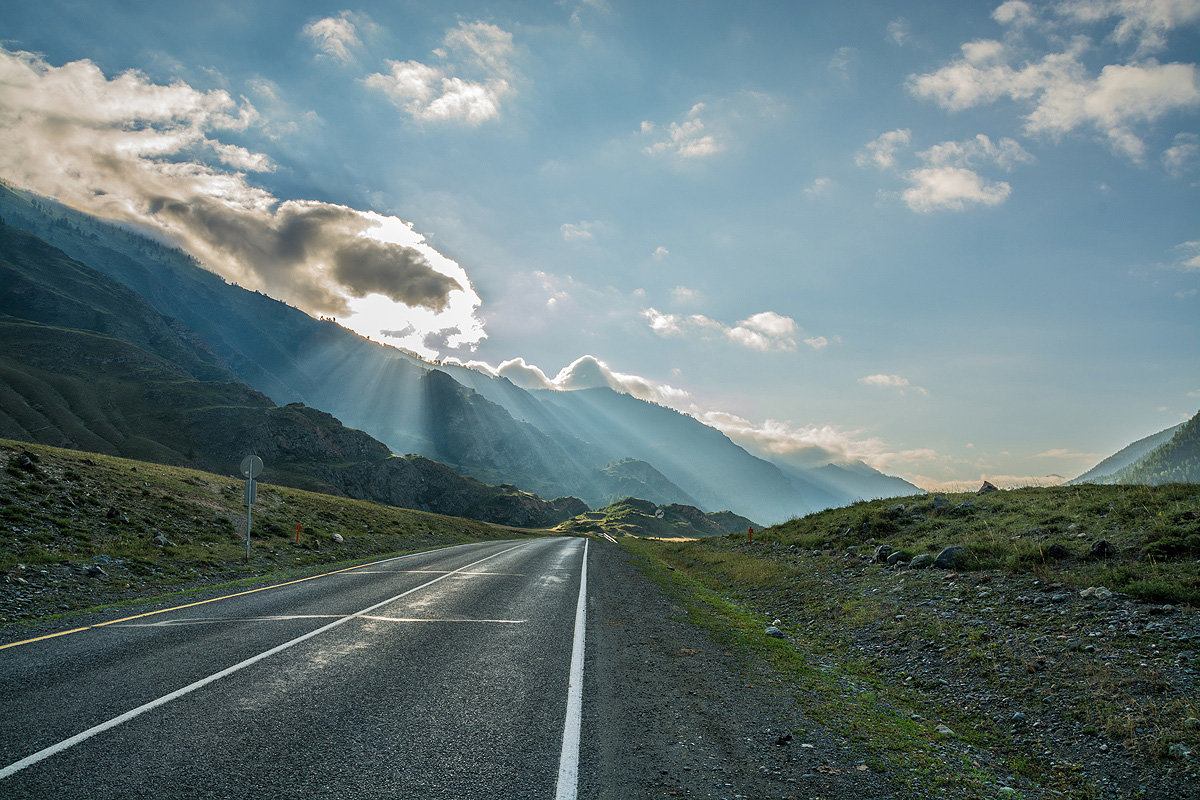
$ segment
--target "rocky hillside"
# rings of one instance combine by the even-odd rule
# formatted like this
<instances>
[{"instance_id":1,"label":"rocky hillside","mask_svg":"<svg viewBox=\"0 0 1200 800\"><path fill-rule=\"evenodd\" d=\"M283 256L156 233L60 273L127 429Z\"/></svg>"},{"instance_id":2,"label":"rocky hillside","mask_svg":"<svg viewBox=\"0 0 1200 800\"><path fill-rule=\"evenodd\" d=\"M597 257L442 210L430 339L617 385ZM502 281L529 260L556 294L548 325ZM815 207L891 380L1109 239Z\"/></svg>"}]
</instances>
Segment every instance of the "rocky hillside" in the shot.
<instances>
[{"instance_id":1,"label":"rocky hillside","mask_svg":"<svg viewBox=\"0 0 1200 800\"><path fill-rule=\"evenodd\" d=\"M626 498L596 511L582 513L560 524L555 530L567 533L606 534L613 537L628 536L639 536L659 538L699 538L725 535L738 531L745 532L756 525L751 520L729 512L706 513L693 506L679 504L657 505L649 501L632 498Z\"/></svg>"},{"instance_id":2,"label":"rocky hillside","mask_svg":"<svg viewBox=\"0 0 1200 800\"><path fill-rule=\"evenodd\" d=\"M137 295L106 276L75 261L31 235L0 223L0 397L0 436L233 474L245 453L255 452L268 463L265 480L309 489L523 527L548 527L587 508L571 498L550 503L510 485L491 487L422 457L395 458L385 445L362 432L345 427L332 415L295 403L279 408L262 394L235 380L233 373L182 323L159 314Z\"/></svg>"},{"instance_id":3,"label":"rocky hillside","mask_svg":"<svg viewBox=\"0 0 1200 800\"><path fill-rule=\"evenodd\" d=\"M258 488L249 563L245 561L245 509L242 482L228 476L40 445L0 440L0 625L122 600L144 598L167 591L216 585L236 579L357 558L493 538L512 538L519 533L480 522L425 513L262 483Z\"/></svg>"},{"instance_id":4,"label":"rocky hillside","mask_svg":"<svg viewBox=\"0 0 1200 800\"><path fill-rule=\"evenodd\" d=\"M9 224L31 232L142 296L157 312L186 324L242 382L282 405L295 402L322 409L379 440L396 453L415 453L453 466L456 471L488 483L511 483L546 497L572 494L597 507L630 493L711 510L730 509L757 519L778 520L863 498L914 492L916 488L862 466L821 469L821 463L778 465L747 450L691 417L602 387L572 392L528 392L505 380L460 366L430 364L412 355L367 340L329 320L317 320L276 300L225 282L176 249L41 198L0 185L0 214ZM630 459L646 463L661 479L615 467Z\"/></svg>"},{"instance_id":5,"label":"rocky hillside","mask_svg":"<svg viewBox=\"0 0 1200 800\"><path fill-rule=\"evenodd\" d=\"M791 691L809 714L870 754L864 768L914 797L1177 798L1200 796L1200 493L1194 485L1158 486L1079 486L879 501L817 514L758 532L752 545L744 534L682 543L633 542L635 549L674 568L661 574L695 610L722 636L725 647L754 653L756 668L779 670L781 691ZM793 748L811 734L802 730L776 744Z\"/></svg>"}]
</instances>

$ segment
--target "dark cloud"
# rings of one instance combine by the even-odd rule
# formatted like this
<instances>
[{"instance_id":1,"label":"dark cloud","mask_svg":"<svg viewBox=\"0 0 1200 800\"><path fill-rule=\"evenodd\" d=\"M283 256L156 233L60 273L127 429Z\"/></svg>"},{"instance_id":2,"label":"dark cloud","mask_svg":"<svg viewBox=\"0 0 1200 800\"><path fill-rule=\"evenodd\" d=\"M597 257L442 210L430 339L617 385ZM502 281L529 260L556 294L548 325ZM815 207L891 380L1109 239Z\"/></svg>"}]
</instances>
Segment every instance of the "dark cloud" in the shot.
<instances>
[{"instance_id":1,"label":"dark cloud","mask_svg":"<svg viewBox=\"0 0 1200 800\"><path fill-rule=\"evenodd\" d=\"M185 201L164 197L149 198L147 209L150 214L202 241L257 276L269 293L281 292L318 313L347 314L346 297L363 297L374 292L404 304L440 312L447 308L450 292L464 288L456 279L436 271L421 252L409 247L364 236L376 223L355 209L322 203L288 202L271 212L247 213L245 209L206 197L192 197Z\"/></svg>"}]
</instances>

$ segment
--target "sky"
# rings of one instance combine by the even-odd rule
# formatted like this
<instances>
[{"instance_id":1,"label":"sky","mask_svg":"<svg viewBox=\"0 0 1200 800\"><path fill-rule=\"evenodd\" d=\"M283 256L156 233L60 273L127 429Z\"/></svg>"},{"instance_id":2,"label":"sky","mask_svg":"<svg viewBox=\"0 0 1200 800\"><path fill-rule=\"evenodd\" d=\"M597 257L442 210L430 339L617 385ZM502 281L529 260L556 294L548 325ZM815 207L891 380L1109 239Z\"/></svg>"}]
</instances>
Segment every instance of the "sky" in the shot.
<instances>
[{"instance_id":1,"label":"sky","mask_svg":"<svg viewBox=\"0 0 1200 800\"><path fill-rule=\"evenodd\" d=\"M226 278L430 359L468 363L532 389L607 385L694 415L758 453L799 456L830 451L933 489L1056 482L1079 474L1126 444L1192 417L1200 404L1200 0L1059 0L1051 2L540 2L0 2L0 178L169 238Z\"/></svg>"}]
</instances>

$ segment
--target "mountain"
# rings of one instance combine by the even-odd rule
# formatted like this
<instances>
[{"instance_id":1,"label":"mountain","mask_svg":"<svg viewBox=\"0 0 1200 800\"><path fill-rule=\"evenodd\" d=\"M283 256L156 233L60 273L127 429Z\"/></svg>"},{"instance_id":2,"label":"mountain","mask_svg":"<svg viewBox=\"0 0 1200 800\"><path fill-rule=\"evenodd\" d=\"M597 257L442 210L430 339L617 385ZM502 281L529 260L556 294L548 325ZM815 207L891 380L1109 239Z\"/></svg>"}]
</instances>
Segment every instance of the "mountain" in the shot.
<instances>
[{"instance_id":1,"label":"mountain","mask_svg":"<svg viewBox=\"0 0 1200 800\"><path fill-rule=\"evenodd\" d=\"M0 425L0 436L233 474L243 454L254 451L269 464L262 480L406 507L527 527L546 527L588 508L570 497L549 503L513 486L490 486L458 474L443 465L418 456L394 457L387 446L324 412L296 403L279 408L261 393L240 382L190 329L154 311L142 298L115 281L71 259L34 236L0 223Z\"/></svg>"},{"instance_id":2,"label":"mountain","mask_svg":"<svg viewBox=\"0 0 1200 800\"><path fill-rule=\"evenodd\" d=\"M882 494L873 480L846 468L781 466L751 454L719 432L688 416L605 388L567 392L527 391L506 380L460 366L428 363L411 354L366 339L326 319L317 320L284 303L226 282L179 250L136 232L0 184L0 218L37 235L72 258L118 281L208 347L212 369L223 370L282 406L297 402L320 409L379 440L396 453L413 453L448 465L461 474L492 484L513 484L546 497L570 495L597 507L633 492L655 499L715 510L726 509L769 522Z\"/></svg>"},{"instance_id":3,"label":"mountain","mask_svg":"<svg viewBox=\"0 0 1200 800\"><path fill-rule=\"evenodd\" d=\"M1144 459L1151 453L1169 441L1185 425L1181 424L1136 441L1105 459L1084 473L1068 482L1069 485L1084 483L1108 484L1117 482L1116 478L1119 473Z\"/></svg>"},{"instance_id":4,"label":"mountain","mask_svg":"<svg viewBox=\"0 0 1200 800\"><path fill-rule=\"evenodd\" d=\"M576 516L560 524L558 530L576 533L605 533L611 536L632 535L659 538L701 538L725 535L759 527L749 519L728 512L706 513L692 506L680 504L657 505L649 501L633 498L626 498L598 510Z\"/></svg>"},{"instance_id":5,"label":"mountain","mask_svg":"<svg viewBox=\"0 0 1200 800\"><path fill-rule=\"evenodd\" d=\"M1170 439L1137 461L1120 470L1115 476L1115 483L1126 484L1160 485L1166 483L1200 483L1200 412L1177 429Z\"/></svg>"}]
</instances>

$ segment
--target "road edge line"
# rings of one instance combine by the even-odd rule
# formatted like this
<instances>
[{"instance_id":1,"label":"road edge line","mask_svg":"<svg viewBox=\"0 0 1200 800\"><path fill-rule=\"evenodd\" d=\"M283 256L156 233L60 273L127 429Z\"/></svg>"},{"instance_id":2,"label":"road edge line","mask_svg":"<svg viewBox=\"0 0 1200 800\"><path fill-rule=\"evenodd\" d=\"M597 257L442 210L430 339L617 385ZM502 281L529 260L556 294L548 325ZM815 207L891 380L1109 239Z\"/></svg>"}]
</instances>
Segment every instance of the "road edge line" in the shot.
<instances>
[{"instance_id":1,"label":"road edge line","mask_svg":"<svg viewBox=\"0 0 1200 800\"><path fill-rule=\"evenodd\" d=\"M566 715L564 726L555 800L575 800L577 796L582 708L583 666L585 640L588 539L584 539L579 595L576 608L574 635L570 668Z\"/></svg>"}]
</instances>

